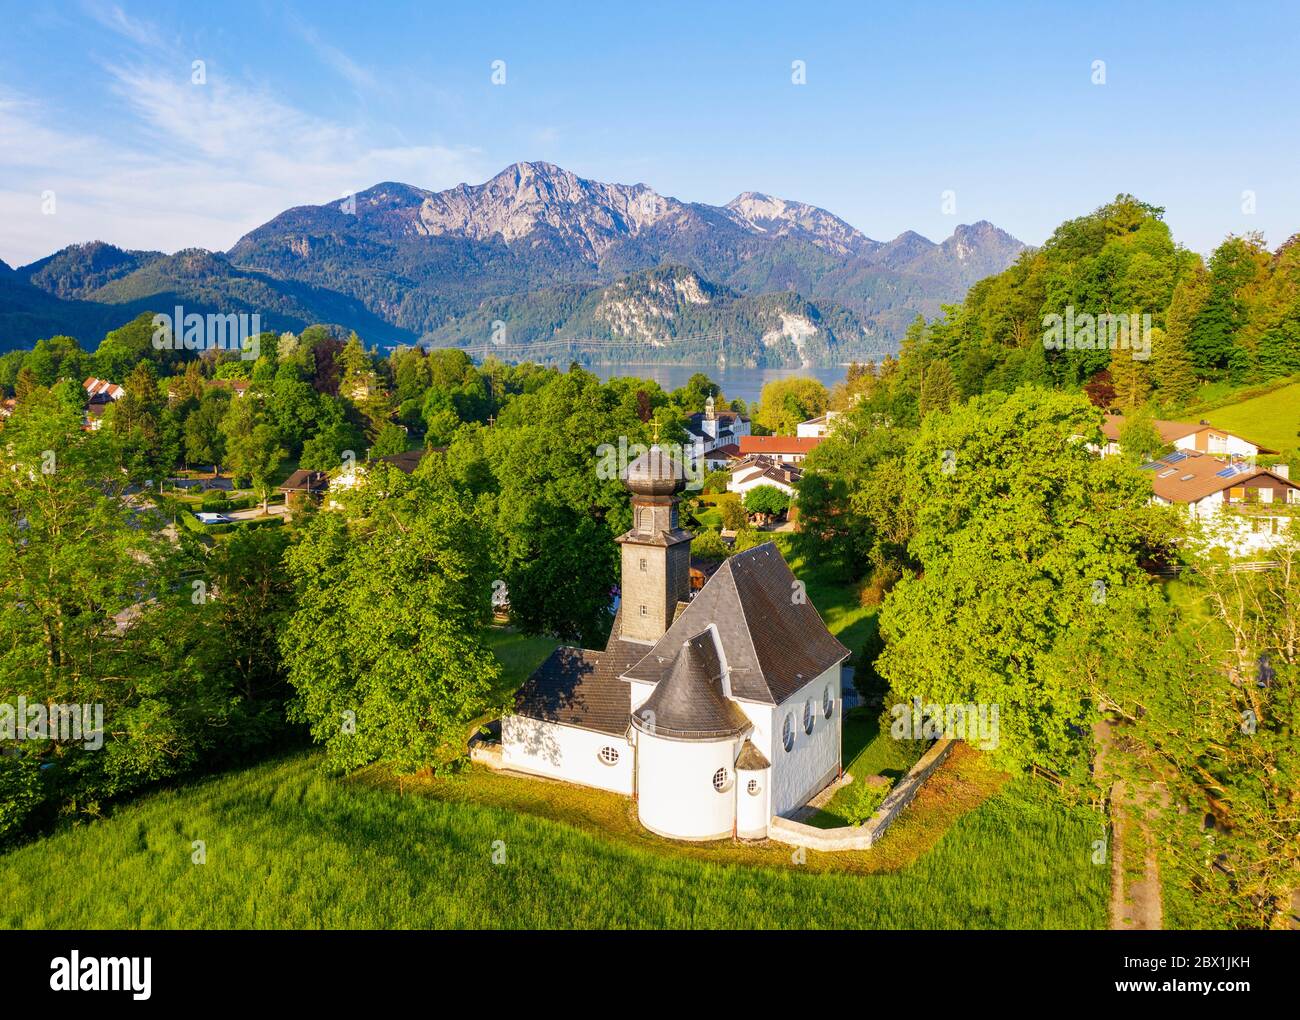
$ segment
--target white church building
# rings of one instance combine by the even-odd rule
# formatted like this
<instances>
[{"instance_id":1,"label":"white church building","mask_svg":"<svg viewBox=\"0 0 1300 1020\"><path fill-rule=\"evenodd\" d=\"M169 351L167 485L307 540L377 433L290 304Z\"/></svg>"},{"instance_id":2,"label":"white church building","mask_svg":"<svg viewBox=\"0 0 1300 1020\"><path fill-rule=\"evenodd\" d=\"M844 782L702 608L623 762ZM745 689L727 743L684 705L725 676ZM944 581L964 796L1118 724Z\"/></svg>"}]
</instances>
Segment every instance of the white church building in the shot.
<instances>
[{"instance_id":1,"label":"white church building","mask_svg":"<svg viewBox=\"0 0 1300 1020\"><path fill-rule=\"evenodd\" d=\"M767 837L769 820L797 808L841 775L840 667L849 652L828 630L774 544L767 543L730 557L691 599L689 576L690 535L679 527L677 502L686 480L681 467L656 446L629 466L624 480L632 495L634 528L617 539L622 549L622 600L605 651L558 648L518 691L514 712L501 720L503 767L614 791L635 798L641 824L658 835L685 840Z\"/></svg>"}]
</instances>

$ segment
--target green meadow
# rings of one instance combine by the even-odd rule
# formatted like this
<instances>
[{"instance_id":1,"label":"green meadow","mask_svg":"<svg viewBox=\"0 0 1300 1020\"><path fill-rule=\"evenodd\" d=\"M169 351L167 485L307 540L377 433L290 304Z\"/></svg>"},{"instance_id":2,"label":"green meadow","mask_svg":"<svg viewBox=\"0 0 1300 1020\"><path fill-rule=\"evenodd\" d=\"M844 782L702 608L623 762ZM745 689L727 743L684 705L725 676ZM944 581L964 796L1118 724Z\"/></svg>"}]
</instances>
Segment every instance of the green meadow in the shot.
<instances>
[{"instance_id":1,"label":"green meadow","mask_svg":"<svg viewBox=\"0 0 1300 1020\"><path fill-rule=\"evenodd\" d=\"M978 807L956 819L933 847L897 872L860 874L832 871L834 857L809 853L807 866L791 861L784 846L767 856L786 863L776 867L709 862L709 847L679 855L671 844L641 845L533 814L322 775L314 751L141 798L106 819L80 824L0 856L0 925L12 928L1101 928L1106 922L1107 870L1089 862L1096 817L1086 808L1066 808L1045 787L1029 779L1013 779ZM205 862L195 864L195 841L201 841Z\"/></svg>"},{"instance_id":2,"label":"green meadow","mask_svg":"<svg viewBox=\"0 0 1300 1020\"><path fill-rule=\"evenodd\" d=\"M1294 383L1264 394L1206 412L1203 417L1217 427L1229 430L1265 447L1284 452L1300 448L1300 383Z\"/></svg>"}]
</instances>

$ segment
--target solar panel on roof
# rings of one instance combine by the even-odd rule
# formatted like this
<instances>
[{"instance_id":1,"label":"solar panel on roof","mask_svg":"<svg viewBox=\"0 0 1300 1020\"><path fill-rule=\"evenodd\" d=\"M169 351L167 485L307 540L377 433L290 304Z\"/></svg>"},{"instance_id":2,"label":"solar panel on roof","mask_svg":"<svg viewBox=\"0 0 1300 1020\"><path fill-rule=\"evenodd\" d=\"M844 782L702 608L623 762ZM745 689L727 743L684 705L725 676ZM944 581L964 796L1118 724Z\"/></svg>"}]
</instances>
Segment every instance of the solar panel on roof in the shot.
<instances>
[{"instance_id":1,"label":"solar panel on roof","mask_svg":"<svg viewBox=\"0 0 1300 1020\"><path fill-rule=\"evenodd\" d=\"M1163 465L1159 462L1152 462L1141 465L1141 470L1155 470Z\"/></svg>"},{"instance_id":2,"label":"solar panel on roof","mask_svg":"<svg viewBox=\"0 0 1300 1020\"><path fill-rule=\"evenodd\" d=\"M1234 466L1230 466L1217 472L1216 473L1216 477L1226 478L1232 476L1237 473L1237 468Z\"/></svg>"},{"instance_id":3,"label":"solar panel on roof","mask_svg":"<svg viewBox=\"0 0 1300 1020\"><path fill-rule=\"evenodd\" d=\"M1171 464L1176 463L1187 458L1188 454L1184 452L1176 452L1163 458L1165 462Z\"/></svg>"}]
</instances>

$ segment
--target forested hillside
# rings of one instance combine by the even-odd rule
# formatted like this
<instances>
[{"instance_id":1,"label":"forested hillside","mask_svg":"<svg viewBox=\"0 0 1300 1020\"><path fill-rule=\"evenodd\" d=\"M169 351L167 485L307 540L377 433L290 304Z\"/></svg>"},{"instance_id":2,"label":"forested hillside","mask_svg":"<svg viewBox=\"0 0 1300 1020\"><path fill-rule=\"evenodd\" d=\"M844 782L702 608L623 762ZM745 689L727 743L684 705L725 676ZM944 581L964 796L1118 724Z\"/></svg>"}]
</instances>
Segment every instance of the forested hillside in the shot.
<instances>
[{"instance_id":1,"label":"forested hillside","mask_svg":"<svg viewBox=\"0 0 1300 1020\"><path fill-rule=\"evenodd\" d=\"M946 307L940 317L928 323L915 322L905 338L899 360L882 367L884 377L898 370L903 393L912 397L910 414L963 397L1029 383L1090 388L1101 403L1131 410L1150 402L1170 413L1191 399L1199 382L1217 380L1243 384L1300 372L1300 251L1293 238L1271 252L1259 235L1229 236L1206 260L1178 244L1163 220L1163 210L1123 194L1095 212L1063 223L1040 249L1024 252L1008 270L976 283L961 304ZM1044 336L1054 315L1077 323L1104 315L1150 317L1150 358L1134 358L1132 349L1045 349Z\"/></svg>"}]
</instances>

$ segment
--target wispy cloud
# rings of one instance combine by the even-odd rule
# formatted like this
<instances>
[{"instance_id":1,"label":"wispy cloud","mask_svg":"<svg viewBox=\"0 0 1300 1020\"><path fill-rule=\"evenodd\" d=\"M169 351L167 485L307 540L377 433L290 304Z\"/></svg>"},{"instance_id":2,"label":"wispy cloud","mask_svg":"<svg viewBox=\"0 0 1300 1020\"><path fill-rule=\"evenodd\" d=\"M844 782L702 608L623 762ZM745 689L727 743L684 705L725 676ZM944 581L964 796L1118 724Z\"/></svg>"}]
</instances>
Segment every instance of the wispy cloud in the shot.
<instances>
[{"instance_id":1,"label":"wispy cloud","mask_svg":"<svg viewBox=\"0 0 1300 1020\"><path fill-rule=\"evenodd\" d=\"M378 88L378 80L368 69L360 65L341 49L323 39L316 28L303 20L297 15L290 12L287 16L288 22L293 31L311 48L321 62L331 68L359 91L372 91Z\"/></svg>"},{"instance_id":2,"label":"wispy cloud","mask_svg":"<svg viewBox=\"0 0 1300 1020\"><path fill-rule=\"evenodd\" d=\"M163 62L143 53L102 68L126 118L111 134L79 133L60 127L57 113L29 96L0 89L0 220L7 223L0 258L22 265L73 242L101 239L125 246L171 250L194 246L225 250L252 228L291 206L329 202L383 180L400 180L435 189L486 176L482 154L473 148L410 140L397 144L374 136L366 125L323 118L287 103L265 89L227 76L219 63L208 62L205 84L191 84L189 62L178 68L174 54ZM99 15L146 51L156 46L157 34L115 8L99 8ZM56 213L43 214L41 196L46 190L56 193Z\"/></svg>"},{"instance_id":3,"label":"wispy cloud","mask_svg":"<svg viewBox=\"0 0 1300 1020\"><path fill-rule=\"evenodd\" d=\"M102 26L141 46L156 48L163 45L163 40L161 35L152 24L141 19L130 17L120 5L94 0L84 0L82 6L88 16Z\"/></svg>"}]
</instances>

